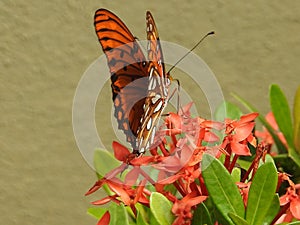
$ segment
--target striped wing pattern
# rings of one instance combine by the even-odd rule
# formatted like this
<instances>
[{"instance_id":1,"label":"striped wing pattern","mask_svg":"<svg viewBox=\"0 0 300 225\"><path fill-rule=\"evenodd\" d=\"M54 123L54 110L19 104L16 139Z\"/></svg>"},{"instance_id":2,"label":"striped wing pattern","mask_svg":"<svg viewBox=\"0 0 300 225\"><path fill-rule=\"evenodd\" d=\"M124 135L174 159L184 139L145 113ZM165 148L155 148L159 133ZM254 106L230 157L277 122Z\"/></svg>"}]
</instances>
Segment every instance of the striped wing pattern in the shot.
<instances>
[{"instance_id":1,"label":"striped wing pattern","mask_svg":"<svg viewBox=\"0 0 300 225\"><path fill-rule=\"evenodd\" d=\"M163 62L163 57L156 26L153 18L150 12L146 12L148 47L148 59L147 61L140 46L125 24L115 15L111 12L105 9L100 9L95 12L94 22L96 33L103 50L106 56L111 76L111 85L115 110L115 116L118 122L118 128L124 131L128 142L132 144L133 153L139 155L145 152L153 142L155 132L155 128L165 105L168 94L169 77L165 75L165 70Z\"/></svg>"}]
</instances>

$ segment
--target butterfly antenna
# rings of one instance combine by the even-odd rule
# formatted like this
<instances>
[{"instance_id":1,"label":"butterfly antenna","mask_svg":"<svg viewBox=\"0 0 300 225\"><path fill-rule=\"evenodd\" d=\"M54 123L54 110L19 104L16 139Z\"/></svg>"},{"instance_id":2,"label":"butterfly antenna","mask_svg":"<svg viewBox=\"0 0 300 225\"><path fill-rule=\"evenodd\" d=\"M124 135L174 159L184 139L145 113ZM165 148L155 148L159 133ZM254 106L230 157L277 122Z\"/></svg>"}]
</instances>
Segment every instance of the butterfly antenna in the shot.
<instances>
[{"instance_id":1,"label":"butterfly antenna","mask_svg":"<svg viewBox=\"0 0 300 225\"><path fill-rule=\"evenodd\" d=\"M169 74L171 70L173 70L182 60L196 48L207 36L215 34L215 33L216 32L212 31L206 34L206 35L202 37L198 43L184 55L168 70L167 74Z\"/></svg>"}]
</instances>

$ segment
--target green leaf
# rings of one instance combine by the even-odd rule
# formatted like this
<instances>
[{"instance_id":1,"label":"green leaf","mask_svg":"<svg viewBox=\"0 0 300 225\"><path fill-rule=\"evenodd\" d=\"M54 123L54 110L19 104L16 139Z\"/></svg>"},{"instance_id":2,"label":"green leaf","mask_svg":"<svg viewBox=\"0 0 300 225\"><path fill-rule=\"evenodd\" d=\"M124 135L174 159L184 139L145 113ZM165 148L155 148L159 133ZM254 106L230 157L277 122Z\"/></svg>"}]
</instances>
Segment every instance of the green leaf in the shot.
<instances>
[{"instance_id":1,"label":"green leaf","mask_svg":"<svg viewBox=\"0 0 300 225\"><path fill-rule=\"evenodd\" d=\"M163 195L157 192L153 192L150 197L150 209L153 215L157 221L160 225L171 225L174 220L174 216L171 211L172 207L172 206L169 200Z\"/></svg>"},{"instance_id":2,"label":"green leaf","mask_svg":"<svg viewBox=\"0 0 300 225\"><path fill-rule=\"evenodd\" d=\"M237 167L233 168L232 172L231 173L232 180L236 183L236 182L240 182L241 178L241 169L239 168L235 168Z\"/></svg>"},{"instance_id":3,"label":"green leaf","mask_svg":"<svg viewBox=\"0 0 300 225\"><path fill-rule=\"evenodd\" d=\"M202 204L199 204L194 212L193 218L192 221L192 225L200 225L204 224L209 225L213 225L210 214L207 208L204 203L200 203Z\"/></svg>"},{"instance_id":4,"label":"green leaf","mask_svg":"<svg viewBox=\"0 0 300 225\"><path fill-rule=\"evenodd\" d=\"M294 143L295 149L300 155L300 86L299 86L296 92L296 94L294 100L293 116L294 118Z\"/></svg>"},{"instance_id":5,"label":"green leaf","mask_svg":"<svg viewBox=\"0 0 300 225\"><path fill-rule=\"evenodd\" d=\"M281 141L276 134L274 129L271 126L261 114L259 114L258 118L260 121L266 128L271 135L277 147L278 151L280 154L288 152L286 147ZM237 95L236 94L232 94L235 98L241 102L250 112L258 112L258 110L248 102Z\"/></svg>"},{"instance_id":6,"label":"green leaf","mask_svg":"<svg viewBox=\"0 0 300 225\"><path fill-rule=\"evenodd\" d=\"M243 201L236 185L232 180L231 176L223 165L216 159L212 156L208 154L204 154L202 161L202 173L206 186L211 197L215 205L224 218L232 225L232 222L228 215L229 211L241 217L245 216L244 215L244 206Z\"/></svg>"},{"instance_id":7,"label":"green leaf","mask_svg":"<svg viewBox=\"0 0 300 225\"><path fill-rule=\"evenodd\" d=\"M251 161L241 160L243 159L239 159L238 158L237 163L242 169L247 170L248 170L252 163Z\"/></svg>"},{"instance_id":8,"label":"green leaf","mask_svg":"<svg viewBox=\"0 0 300 225\"><path fill-rule=\"evenodd\" d=\"M151 225L160 225L160 222L159 224L151 211L150 213L150 217L149 221Z\"/></svg>"},{"instance_id":9,"label":"green leaf","mask_svg":"<svg viewBox=\"0 0 300 225\"><path fill-rule=\"evenodd\" d=\"M291 114L289 106L286 98L284 94L278 85L273 84L270 88L270 98L271 108L274 115L276 121L280 130L283 134L289 146L289 147L293 147L293 128Z\"/></svg>"},{"instance_id":10,"label":"green leaf","mask_svg":"<svg viewBox=\"0 0 300 225\"><path fill-rule=\"evenodd\" d=\"M110 203L109 209L110 217L110 221L109 225L129 225L128 216L126 212L125 206L123 204L117 205L116 203L112 203L111 205Z\"/></svg>"},{"instance_id":11,"label":"green leaf","mask_svg":"<svg viewBox=\"0 0 300 225\"><path fill-rule=\"evenodd\" d=\"M139 225L148 225L147 221L146 223L147 219L147 212L145 210L144 206L139 203L138 202L135 206L137 210L137 216L136 223Z\"/></svg>"},{"instance_id":12,"label":"green leaf","mask_svg":"<svg viewBox=\"0 0 300 225\"><path fill-rule=\"evenodd\" d=\"M249 225L247 221L237 215L234 214L230 212L229 214L228 214L231 219L234 223L236 225Z\"/></svg>"},{"instance_id":13,"label":"green leaf","mask_svg":"<svg viewBox=\"0 0 300 225\"><path fill-rule=\"evenodd\" d=\"M276 190L277 182L278 178L277 171L273 163L268 162L258 168L250 187L248 198L247 208L246 215L246 219L250 225L263 224L264 219L266 216L267 210L270 206L273 201L274 195Z\"/></svg>"},{"instance_id":14,"label":"green leaf","mask_svg":"<svg viewBox=\"0 0 300 225\"><path fill-rule=\"evenodd\" d=\"M91 209L90 207L87 211L88 214L96 218L97 219L99 219L104 215L107 210L106 208L92 207Z\"/></svg>"},{"instance_id":15,"label":"green leaf","mask_svg":"<svg viewBox=\"0 0 300 225\"><path fill-rule=\"evenodd\" d=\"M279 198L277 194L275 194L268 210L262 224L271 224L271 223L275 217L278 213L280 209L280 203Z\"/></svg>"},{"instance_id":16,"label":"green leaf","mask_svg":"<svg viewBox=\"0 0 300 225\"><path fill-rule=\"evenodd\" d=\"M138 225L148 225L148 224L145 220L142 214L138 211L137 215L137 219L136 220Z\"/></svg>"},{"instance_id":17,"label":"green leaf","mask_svg":"<svg viewBox=\"0 0 300 225\"><path fill-rule=\"evenodd\" d=\"M296 163L299 168L300 166L300 155L296 152L294 148L289 148L289 152L288 154L291 159Z\"/></svg>"},{"instance_id":18,"label":"green leaf","mask_svg":"<svg viewBox=\"0 0 300 225\"><path fill-rule=\"evenodd\" d=\"M94 153L94 166L96 170L97 174L98 174L102 177L113 169L117 167L121 164L120 162L116 160L112 154L106 150L102 149L96 149Z\"/></svg>"},{"instance_id":19,"label":"green leaf","mask_svg":"<svg viewBox=\"0 0 300 225\"><path fill-rule=\"evenodd\" d=\"M224 102L220 104L217 108L215 112L215 120L218 121L224 121L225 118L235 119L239 119L242 114L241 110L235 105L229 102L225 101Z\"/></svg>"},{"instance_id":20,"label":"green leaf","mask_svg":"<svg viewBox=\"0 0 300 225\"><path fill-rule=\"evenodd\" d=\"M270 154L266 154L265 159L265 163L269 162L273 163L273 164L276 168L276 165L273 158Z\"/></svg>"},{"instance_id":21,"label":"green leaf","mask_svg":"<svg viewBox=\"0 0 300 225\"><path fill-rule=\"evenodd\" d=\"M292 222L285 225L300 225L300 221L294 221L296 222Z\"/></svg>"}]
</instances>

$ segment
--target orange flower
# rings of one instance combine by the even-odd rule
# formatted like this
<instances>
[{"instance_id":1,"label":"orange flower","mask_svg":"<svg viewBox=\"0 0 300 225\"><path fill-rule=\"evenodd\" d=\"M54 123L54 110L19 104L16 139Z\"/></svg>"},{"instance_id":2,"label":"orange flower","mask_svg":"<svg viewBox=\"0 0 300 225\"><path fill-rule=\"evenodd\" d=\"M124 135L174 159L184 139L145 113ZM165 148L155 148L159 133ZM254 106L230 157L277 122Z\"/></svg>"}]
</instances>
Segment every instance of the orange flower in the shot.
<instances>
[{"instance_id":1,"label":"orange flower","mask_svg":"<svg viewBox=\"0 0 300 225\"><path fill-rule=\"evenodd\" d=\"M254 146L256 146L256 142L254 137L252 133L253 130L255 125L254 119L258 116L258 113L251 113L240 117L240 120L236 120L226 119L225 122L226 126L225 131L226 136L225 137L222 144L221 143L221 148L226 149L230 148L228 152L232 152L238 155L242 155L247 156L251 155L249 148L247 144L249 143Z\"/></svg>"},{"instance_id":2,"label":"orange flower","mask_svg":"<svg viewBox=\"0 0 300 225\"><path fill-rule=\"evenodd\" d=\"M280 205L288 207L287 213L282 216L281 219L278 220L281 222L291 222L293 218L300 220L300 184L294 185L294 184L287 188L287 190L286 194L280 197Z\"/></svg>"}]
</instances>

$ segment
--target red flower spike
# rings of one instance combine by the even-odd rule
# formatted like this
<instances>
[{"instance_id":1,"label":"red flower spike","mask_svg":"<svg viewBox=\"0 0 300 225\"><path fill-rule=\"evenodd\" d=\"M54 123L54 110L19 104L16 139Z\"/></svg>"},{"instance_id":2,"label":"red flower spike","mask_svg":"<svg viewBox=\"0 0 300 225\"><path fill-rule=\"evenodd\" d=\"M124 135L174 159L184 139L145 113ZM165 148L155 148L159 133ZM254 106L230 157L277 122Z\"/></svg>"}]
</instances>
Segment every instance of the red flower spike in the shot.
<instances>
[{"instance_id":1,"label":"red flower spike","mask_svg":"<svg viewBox=\"0 0 300 225\"><path fill-rule=\"evenodd\" d=\"M98 222L97 225L106 225L110 223L110 216L109 211L107 211Z\"/></svg>"},{"instance_id":2,"label":"red flower spike","mask_svg":"<svg viewBox=\"0 0 300 225\"><path fill-rule=\"evenodd\" d=\"M165 123L156 133L153 144L150 148L150 152L151 156L144 156L137 157L131 153L127 148L117 142L113 142L113 148L115 152L115 157L124 163L106 175L105 178L97 182L86 194L92 193L100 188L105 182L114 194L92 203L96 205L101 205L111 201L118 203L123 203L131 208L134 215L136 216L136 204L139 203L149 207L149 197L153 190L148 190L145 186L147 183L153 185L156 191L167 197L173 204L172 211L176 217L173 225L177 225L190 224L193 216L193 211L197 205L205 200L208 194L201 173L200 167L203 153L205 152L214 155L217 159L222 153L226 154L225 165L230 173L240 155L250 155L249 144L257 148L254 160L246 174L242 180L250 179L249 174L254 175L259 162L269 148L265 145L257 144L256 139L253 135L254 120L258 115L258 113L253 113L243 116L238 120L225 119L225 123L221 123L198 118L190 118L190 110L192 103L180 109L178 114L172 113L165 119ZM289 219L296 218L300 215L299 208L300 202L298 190L300 187L292 184L285 195L280 197L281 209L282 213L274 220L273 224L281 215L285 222ZM237 183L246 208L249 188L251 183L241 183ZM213 130L224 130L226 135L221 145L217 145L219 140ZM125 169L129 169L124 182L117 178ZM151 170L156 170L154 177L151 177L148 170L144 170L142 166L152 167ZM104 221L109 224L109 212L97 222ZM177 189L176 196L169 192L168 186L173 187ZM285 176L281 176L279 180L278 185L284 180L290 180ZM203 142L210 143L204 146ZM138 182L141 178L143 179L138 185Z\"/></svg>"}]
</instances>

